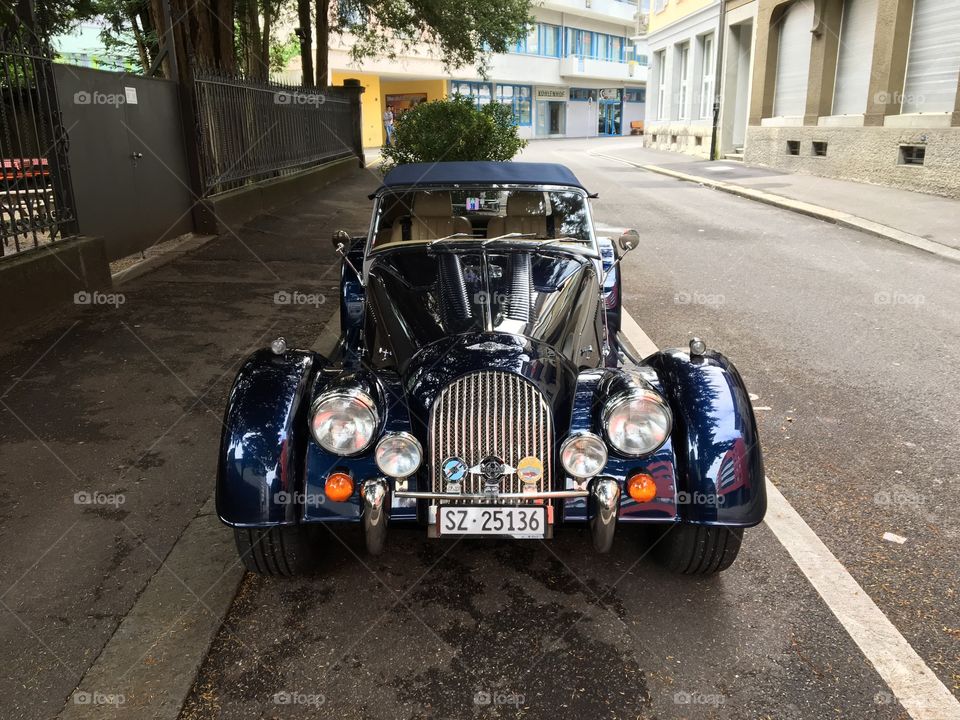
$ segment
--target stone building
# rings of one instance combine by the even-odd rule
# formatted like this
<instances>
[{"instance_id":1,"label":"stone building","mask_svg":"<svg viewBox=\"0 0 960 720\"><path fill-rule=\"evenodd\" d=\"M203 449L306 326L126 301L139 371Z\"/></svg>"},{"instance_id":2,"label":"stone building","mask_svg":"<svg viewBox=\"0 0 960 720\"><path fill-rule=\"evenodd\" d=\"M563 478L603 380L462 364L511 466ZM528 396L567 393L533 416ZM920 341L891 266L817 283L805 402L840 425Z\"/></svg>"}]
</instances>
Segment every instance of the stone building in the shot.
<instances>
[{"instance_id":1,"label":"stone building","mask_svg":"<svg viewBox=\"0 0 960 720\"><path fill-rule=\"evenodd\" d=\"M888 185L960 198L960 3L956 0L756 0L755 32L748 119L742 151L747 162L794 171ZM721 130L734 143L736 113L726 112ZM743 81L726 55L724 81Z\"/></svg>"}]
</instances>

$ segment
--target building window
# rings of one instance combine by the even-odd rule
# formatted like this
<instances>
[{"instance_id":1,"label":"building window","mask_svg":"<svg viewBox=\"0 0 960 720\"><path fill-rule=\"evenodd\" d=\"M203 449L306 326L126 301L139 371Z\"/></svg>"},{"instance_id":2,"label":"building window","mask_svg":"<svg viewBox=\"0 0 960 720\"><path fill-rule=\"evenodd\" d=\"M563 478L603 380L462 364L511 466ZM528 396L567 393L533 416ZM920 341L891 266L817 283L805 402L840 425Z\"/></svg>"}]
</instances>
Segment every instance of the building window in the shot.
<instances>
[{"instance_id":1,"label":"building window","mask_svg":"<svg viewBox=\"0 0 960 720\"><path fill-rule=\"evenodd\" d=\"M925 146L920 145L916 146L904 145L899 147L899 165L906 165L922 166L925 162Z\"/></svg>"},{"instance_id":2,"label":"building window","mask_svg":"<svg viewBox=\"0 0 960 720\"><path fill-rule=\"evenodd\" d=\"M812 141L812 150L813 156L818 157L826 157L827 155L828 143L823 141Z\"/></svg>"},{"instance_id":3,"label":"building window","mask_svg":"<svg viewBox=\"0 0 960 720\"><path fill-rule=\"evenodd\" d=\"M473 100L478 108L490 103L492 95L490 83L453 80L451 83L450 95L459 95Z\"/></svg>"},{"instance_id":4,"label":"building window","mask_svg":"<svg viewBox=\"0 0 960 720\"><path fill-rule=\"evenodd\" d=\"M604 60L615 62L626 62L626 49L629 45L629 40L623 37L567 27L565 35L565 55Z\"/></svg>"},{"instance_id":5,"label":"building window","mask_svg":"<svg viewBox=\"0 0 960 720\"><path fill-rule=\"evenodd\" d=\"M643 103L646 101L646 88L624 88L624 102Z\"/></svg>"},{"instance_id":6,"label":"building window","mask_svg":"<svg viewBox=\"0 0 960 720\"><path fill-rule=\"evenodd\" d=\"M654 12L660 12L664 10L667 4L667 0L654 0Z\"/></svg>"},{"instance_id":7,"label":"building window","mask_svg":"<svg viewBox=\"0 0 960 720\"><path fill-rule=\"evenodd\" d=\"M515 125L528 126L532 124L532 93L531 86L498 84L496 88L496 98L497 102L511 107L513 114L513 121Z\"/></svg>"},{"instance_id":8,"label":"building window","mask_svg":"<svg viewBox=\"0 0 960 720\"><path fill-rule=\"evenodd\" d=\"M712 118L713 114L715 73L713 47L714 35L706 35L702 40L702 79L699 118L704 119Z\"/></svg>"},{"instance_id":9,"label":"building window","mask_svg":"<svg viewBox=\"0 0 960 720\"><path fill-rule=\"evenodd\" d=\"M597 101L597 89L579 88L571 88L570 91L569 97L571 101Z\"/></svg>"},{"instance_id":10,"label":"building window","mask_svg":"<svg viewBox=\"0 0 960 720\"><path fill-rule=\"evenodd\" d=\"M644 54L636 54L636 61L639 65L644 66L648 66L649 60L648 55Z\"/></svg>"},{"instance_id":11,"label":"building window","mask_svg":"<svg viewBox=\"0 0 960 720\"><path fill-rule=\"evenodd\" d=\"M689 43L679 46L678 52L679 82L678 105L678 119L685 120L689 119L689 110L688 106L689 92Z\"/></svg>"},{"instance_id":12,"label":"building window","mask_svg":"<svg viewBox=\"0 0 960 720\"><path fill-rule=\"evenodd\" d=\"M518 41L512 51L516 53L529 54L550 57L560 57L560 26L543 23L536 23L530 27L527 36Z\"/></svg>"},{"instance_id":13,"label":"building window","mask_svg":"<svg viewBox=\"0 0 960 720\"><path fill-rule=\"evenodd\" d=\"M662 50L656 53L655 56L658 68L657 103L657 119L661 120L665 119L666 78L666 52Z\"/></svg>"},{"instance_id":14,"label":"building window","mask_svg":"<svg viewBox=\"0 0 960 720\"><path fill-rule=\"evenodd\" d=\"M957 69L960 65L960 42L956 42L960 34L960 8L954 0L915 0L907 67L902 104L902 113L937 112L950 112L954 110L957 91Z\"/></svg>"},{"instance_id":15,"label":"building window","mask_svg":"<svg viewBox=\"0 0 960 720\"><path fill-rule=\"evenodd\" d=\"M800 156L800 141L796 140L788 140L786 144L787 146L787 154L793 156Z\"/></svg>"}]
</instances>

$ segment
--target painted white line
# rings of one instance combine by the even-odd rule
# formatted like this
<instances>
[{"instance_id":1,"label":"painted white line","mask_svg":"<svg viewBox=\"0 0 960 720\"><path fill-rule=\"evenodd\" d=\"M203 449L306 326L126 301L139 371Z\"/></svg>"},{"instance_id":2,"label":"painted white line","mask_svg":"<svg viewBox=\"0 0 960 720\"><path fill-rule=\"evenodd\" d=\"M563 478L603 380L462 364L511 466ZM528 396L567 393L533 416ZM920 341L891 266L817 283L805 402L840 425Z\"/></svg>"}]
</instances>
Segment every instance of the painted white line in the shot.
<instances>
[{"instance_id":1,"label":"painted white line","mask_svg":"<svg viewBox=\"0 0 960 720\"><path fill-rule=\"evenodd\" d=\"M624 310L621 316L621 330L638 352L641 358L645 358L658 351L658 347L646 334L629 313Z\"/></svg>"},{"instance_id":2,"label":"painted white line","mask_svg":"<svg viewBox=\"0 0 960 720\"><path fill-rule=\"evenodd\" d=\"M774 485L767 479L768 510L764 521L778 539L808 580L896 697L914 720L960 720L960 703L929 668L906 640ZM628 313L623 311L622 331L639 350L642 344L651 342Z\"/></svg>"}]
</instances>

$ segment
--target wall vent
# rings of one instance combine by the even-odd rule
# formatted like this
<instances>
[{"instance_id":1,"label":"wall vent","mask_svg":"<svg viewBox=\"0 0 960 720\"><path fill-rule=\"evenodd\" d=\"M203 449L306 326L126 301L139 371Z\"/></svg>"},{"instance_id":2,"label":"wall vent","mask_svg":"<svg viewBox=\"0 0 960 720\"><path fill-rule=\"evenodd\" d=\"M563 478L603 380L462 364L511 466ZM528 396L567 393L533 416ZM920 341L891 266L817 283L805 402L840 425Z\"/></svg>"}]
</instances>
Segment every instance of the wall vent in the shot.
<instances>
[{"instance_id":1,"label":"wall vent","mask_svg":"<svg viewBox=\"0 0 960 720\"><path fill-rule=\"evenodd\" d=\"M899 149L899 157L898 164L902 165L921 166L925 165L925 154L926 146L922 145L901 145Z\"/></svg>"},{"instance_id":2,"label":"wall vent","mask_svg":"<svg viewBox=\"0 0 960 720\"><path fill-rule=\"evenodd\" d=\"M800 156L800 141L796 140L788 140L786 144L786 149L787 155L796 156Z\"/></svg>"}]
</instances>

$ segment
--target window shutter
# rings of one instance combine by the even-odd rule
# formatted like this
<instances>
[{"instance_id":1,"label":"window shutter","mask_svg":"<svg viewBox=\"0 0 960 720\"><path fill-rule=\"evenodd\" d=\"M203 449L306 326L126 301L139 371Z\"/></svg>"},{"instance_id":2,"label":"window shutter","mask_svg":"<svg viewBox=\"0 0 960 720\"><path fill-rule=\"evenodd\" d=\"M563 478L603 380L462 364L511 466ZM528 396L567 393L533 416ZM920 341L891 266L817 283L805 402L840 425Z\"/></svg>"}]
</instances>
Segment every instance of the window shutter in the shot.
<instances>
[{"instance_id":1,"label":"window shutter","mask_svg":"<svg viewBox=\"0 0 960 720\"><path fill-rule=\"evenodd\" d=\"M866 110L869 88L876 24L878 0L846 0L844 5L833 108L833 115L852 114L863 114Z\"/></svg>"},{"instance_id":2,"label":"window shutter","mask_svg":"<svg viewBox=\"0 0 960 720\"><path fill-rule=\"evenodd\" d=\"M786 11L781 23L774 100L774 116L801 116L805 113L814 10L813 0L796 0Z\"/></svg>"},{"instance_id":3,"label":"window shutter","mask_svg":"<svg viewBox=\"0 0 960 720\"><path fill-rule=\"evenodd\" d=\"M914 14L902 108L903 113L930 112L948 112L953 111L960 70L960 4L953 0L915 0Z\"/></svg>"}]
</instances>

